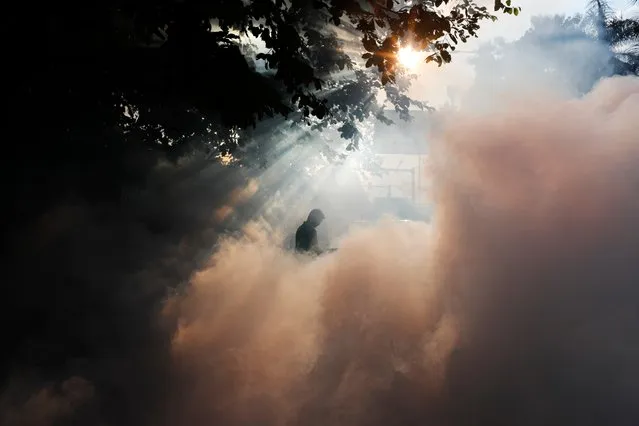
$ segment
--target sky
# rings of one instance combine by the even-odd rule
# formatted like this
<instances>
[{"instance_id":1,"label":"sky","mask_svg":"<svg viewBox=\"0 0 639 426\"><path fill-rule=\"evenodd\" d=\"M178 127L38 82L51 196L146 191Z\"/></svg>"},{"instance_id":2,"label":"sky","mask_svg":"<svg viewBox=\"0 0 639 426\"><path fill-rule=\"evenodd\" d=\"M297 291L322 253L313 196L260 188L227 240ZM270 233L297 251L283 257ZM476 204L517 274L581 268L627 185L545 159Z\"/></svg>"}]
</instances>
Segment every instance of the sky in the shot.
<instances>
[{"instance_id":1,"label":"sky","mask_svg":"<svg viewBox=\"0 0 639 426\"><path fill-rule=\"evenodd\" d=\"M479 38L471 41L457 50L469 52L476 49L478 45L498 38L502 38L508 41L513 41L521 37L530 26L532 16L541 15L554 15L561 14L570 15L583 12L587 4L587 0L517 0L512 3L522 7L522 13L517 17L500 14L497 22L488 22L484 24L479 32ZM431 64L423 64L417 70L419 77L413 85L411 94L414 98L426 101L439 108L449 102L449 93L462 91L473 83L474 75L472 66L468 62L469 57L468 53L458 52L453 58L453 62L441 68ZM629 0L613 0L609 2L615 10L624 11L624 14L639 13L639 6L630 6ZM492 5L493 0L482 0L488 5Z\"/></svg>"}]
</instances>

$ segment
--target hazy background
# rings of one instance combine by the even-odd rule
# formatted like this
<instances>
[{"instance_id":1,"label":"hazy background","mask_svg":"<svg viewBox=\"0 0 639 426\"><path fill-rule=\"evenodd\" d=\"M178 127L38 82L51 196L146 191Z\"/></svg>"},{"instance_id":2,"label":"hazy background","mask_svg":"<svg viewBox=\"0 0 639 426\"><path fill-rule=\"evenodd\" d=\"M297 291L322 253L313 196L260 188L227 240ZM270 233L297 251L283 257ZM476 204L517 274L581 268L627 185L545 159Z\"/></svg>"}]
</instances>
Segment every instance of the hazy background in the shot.
<instances>
[{"instance_id":1,"label":"hazy background","mask_svg":"<svg viewBox=\"0 0 639 426\"><path fill-rule=\"evenodd\" d=\"M502 17L498 21L482 27L478 32L479 39L470 39L467 44L460 46L454 60L449 64L444 72L425 64L418 68L419 76L412 88L411 96L426 100L435 106L441 107L451 102L457 104L464 93L471 88L476 76L471 60L475 51L482 45L498 42L502 39L507 42L511 42L521 37L531 26L533 17L544 15L573 15L584 12L587 1L579 0L522 0L517 3L522 9L522 13L517 17ZM633 5L627 0L615 0L607 2L612 8L625 16L631 16L639 13L639 6ZM484 1L487 7L492 7L493 1Z\"/></svg>"}]
</instances>

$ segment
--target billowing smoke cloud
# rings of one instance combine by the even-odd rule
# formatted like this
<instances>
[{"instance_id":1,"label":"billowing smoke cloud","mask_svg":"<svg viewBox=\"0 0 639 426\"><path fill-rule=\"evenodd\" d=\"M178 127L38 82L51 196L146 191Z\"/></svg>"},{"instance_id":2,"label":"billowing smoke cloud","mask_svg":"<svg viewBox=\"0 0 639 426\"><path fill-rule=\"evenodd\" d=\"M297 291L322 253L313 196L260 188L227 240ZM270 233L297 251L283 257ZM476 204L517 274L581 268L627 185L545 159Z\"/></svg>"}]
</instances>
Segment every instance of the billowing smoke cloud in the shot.
<instances>
[{"instance_id":1,"label":"billowing smoke cloud","mask_svg":"<svg viewBox=\"0 0 639 426\"><path fill-rule=\"evenodd\" d=\"M458 278L446 285L457 293L462 339L459 356L451 361L449 383L457 392L451 403L465 420L481 420L480 424L633 424L638 417L635 401L638 389L630 378L638 374L637 342L633 336L638 327L635 253L639 242L635 232L638 204L634 201L639 155L638 125L634 121L639 103L639 81L635 77L605 80L583 99L561 102L530 101L508 107L508 111L489 117L477 116L453 122L442 135L438 163L440 219L455 259L449 270Z\"/></svg>"},{"instance_id":2,"label":"billowing smoke cloud","mask_svg":"<svg viewBox=\"0 0 639 426\"><path fill-rule=\"evenodd\" d=\"M388 223L375 229L361 230L345 241L337 254L307 264L254 235L252 239L228 241L212 259L211 266L196 275L189 293L169 307L182 321L172 344L176 362L191 378L180 392L186 399L186 406L179 418L191 424L199 424L196 418L230 424L279 424L291 422L314 423L335 417L334 422L370 422L380 415L371 409L387 410L386 402L396 397L396 382L405 376L424 386L419 394L434 392L444 379L443 363L455 342L455 331L439 293L441 283L434 278L430 231L424 223L402 227ZM422 403L415 400L411 402L415 410Z\"/></svg>"},{"instance_id":3,"label":"billowing smoke cloud","mask_svg":"<svg viewBox=\"0 0 639 426\"><path fill-rule=\"evenodd\" d=\"M282 250L280 239L252 222L220 241L220 232L241 209L253 210L250 200L260 182L235 182L218 169L157 171L154 180L166 183L149 187L119 207L72 205L47 216L13 257L16 276L2 318L16 330L42 330L29 341L16 341L17 331L10 330L12 377L32 368L46 383L41 391L10 385L2 396L3 421L13 425L52 424L149 425L383 425L635 425L639 416L639 339L639 292L636 288L639 246L637 189L639 185L639 80L635 78L604 79L588 96L570 101L531 96L486 115L462 113L444 118L431 149L436 211L432 223L400 224L389 222L351 232L336 252L311 261ZM188 281L185 291L168 296L166 289Z\"/></svg>"},{"instance_id":4,"label":"billowing smoke cloud","mask_svg":"<svg viewBox=\"0 0 639 426\"><path fill-rule=\"evenodd\" d=\"M639 81L635 77L604 80L592 93L580 100L529 99L496 115L456 116L445 122L433 150L437 213L432 225L383 223L375 228L353 232L338 252L308 263L283 252L258 233L225 242L206 268L196 275L187 294L170 301L165 314L179 318L180 325L172 343L173 359L182 379L170 424L351 424L532 425L635 424L639 411L635 403L639 390L635 379L639 374L639 292L637 288L639 237L635 223L639 215L635 194L639 179L639 150L636 117L639 106Z\"/></svg>"}]
</instances>

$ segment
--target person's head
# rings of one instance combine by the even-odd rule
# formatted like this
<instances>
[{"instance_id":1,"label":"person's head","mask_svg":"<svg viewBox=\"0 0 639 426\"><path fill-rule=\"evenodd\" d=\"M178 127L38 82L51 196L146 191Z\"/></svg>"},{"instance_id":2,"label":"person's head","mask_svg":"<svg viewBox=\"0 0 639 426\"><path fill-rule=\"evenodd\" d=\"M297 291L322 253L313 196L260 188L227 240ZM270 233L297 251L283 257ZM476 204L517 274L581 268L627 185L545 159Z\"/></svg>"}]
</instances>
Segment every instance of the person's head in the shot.
<instances>
[{"instance_id":1,"label":"person's head","mask_svg":"<svg viewBox=\"0 0 639 426\"><path fill-rule=\"evenodd\" d=\"M325 218L325 216L323 212L319 209L314 209L309 213L308 217L307 222L311 224L312 226L316 227L320 225Z\"/></svg>"}]
</instances>

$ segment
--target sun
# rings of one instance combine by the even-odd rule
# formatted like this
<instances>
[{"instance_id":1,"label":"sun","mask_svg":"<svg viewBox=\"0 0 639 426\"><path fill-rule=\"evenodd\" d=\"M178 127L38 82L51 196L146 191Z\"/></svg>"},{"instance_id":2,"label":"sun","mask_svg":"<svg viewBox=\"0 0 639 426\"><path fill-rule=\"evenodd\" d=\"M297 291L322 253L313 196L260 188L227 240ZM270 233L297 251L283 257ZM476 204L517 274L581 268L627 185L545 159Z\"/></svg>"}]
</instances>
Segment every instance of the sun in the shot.
<instances>
[{"instance_id":1,"label":"sun","mask_svg":"<svg viewBox=\"0 0 639 426\"><path fill-rule=\"evenodd\" d=\"M404 47L398 50L397 58L400 65L407 69L411 70L416 68L424 58L425 56L423 52L417 51L409 47Z\"/></svg>"}]
</instances>

